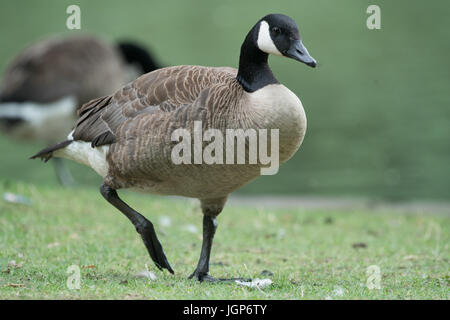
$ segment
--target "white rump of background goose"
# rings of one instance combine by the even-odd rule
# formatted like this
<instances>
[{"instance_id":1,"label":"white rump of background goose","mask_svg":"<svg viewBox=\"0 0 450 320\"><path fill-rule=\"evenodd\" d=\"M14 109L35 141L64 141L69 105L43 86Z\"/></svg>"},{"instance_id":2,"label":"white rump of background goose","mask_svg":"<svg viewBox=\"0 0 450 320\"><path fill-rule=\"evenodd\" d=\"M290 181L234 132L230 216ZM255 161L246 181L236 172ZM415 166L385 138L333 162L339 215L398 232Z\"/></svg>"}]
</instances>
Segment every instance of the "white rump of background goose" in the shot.
<instances>
[{"instance_id":1,"label":"white rump of background goose","mask_svg":"<svg viewBox=\"0 0 450 320\"><path fill-rule=\"evenodd\" d=\"M44 142L48 144L58 142L67 135L67 128L71 127L76 120L76 108L96 97L112 93L126 83L145 73L155 70L159 67L147 50L141 46L131 42L121 42L116 45L112 45L96 37L84 35L68 37L57 36L38 42L24 50L13 59L7 68L3 77L0 88L0 130L14 138L30 141ZM62 183L69 184L71 179L60 161L55 161L58 177Z\"/></svg>"},{"instance_id":2,"label":"white rump of background goose","mask_svg":"<svg viewBox=\"0 0 450 320\"><path fill-rule=\"evenodd\" d=\"M67 140L43 150L32 157L47 160L53 157L63 157L83 163L93 168L104 178L100 191L104 198L125 215L135 226L156 266L174 273L159 241L152 223L121 200L115 190L129 188L151 193L191 197L200 199L203 215L203 242L198 265L190 277L202 281L219 281L209 275L209 262L213 238L217 227L217 217L222 210L229 194L260 175L261 164L174 164L171 158L171 151L174 144L170 137L173 131L180 128L193 132L194 122L201 121L203 131L212 128L224 132L228 129L279 129L279 163L285 162L300 148L306 129L306 118L300 99L276 79L268 65L268 54L288 57L313 67L317 64L302 44L297 25L290 17L279 14L271 14L262 18L251 28L242 45L238 70L226 67L180 66L165 68L151 72L124 86L113 94L90 101L79 110L79 119Z\"/></svg>"}]
</instances>

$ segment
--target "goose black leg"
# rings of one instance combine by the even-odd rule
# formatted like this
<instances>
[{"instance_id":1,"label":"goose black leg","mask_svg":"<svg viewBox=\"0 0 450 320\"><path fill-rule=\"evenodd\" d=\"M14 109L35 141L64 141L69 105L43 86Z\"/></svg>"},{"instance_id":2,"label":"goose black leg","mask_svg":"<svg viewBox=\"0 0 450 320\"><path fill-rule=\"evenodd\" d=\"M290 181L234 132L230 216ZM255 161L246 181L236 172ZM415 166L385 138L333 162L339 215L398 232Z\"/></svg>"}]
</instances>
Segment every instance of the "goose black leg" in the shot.
<instances>
[{"instance_id":1,"label":"goose black leg","mask_svg":"<svg viewBox=\"0 0 450 320\"><path fill-rule=\"evenodd\" d=\"M53 158L52 160L58 180L60 184L66 187L71 187L74 183L74 181L70 172L65 164L64 160L60 158Z\"/></svg>"},{"instance_id":2,"label":"goose black leg","mask_svg":"<svg viewBox=\"0 0 450 320\"><path fill-rule=\"evenodd\" d=\"M196 270L189 277L189 279L193 278L199 281L207 281L214 282L218 280L208 275L209 269L209 264L210 256L212 245L213 240L217 226L217 221L215 217L204 215L203 218L203 239L200 257Z\"/></svg>"},{"instance_id":3,"label":"goose black leg","mask_svg":"<svg viewBox=\"0 0 450 320\"><path fill-rule=\"evenodd\" d=\"M222 278L214 278L208 274L209 270L210 255L212 246L213 239L218 225L216 218L216 216L222 211L223 205L216 212L212 211L216 214L211 215L209 210L207 208L203 208L204 214L203 219L203 239L200 257L197 266L195 270L189 277L189 279L194 279L199 281L216 282L233 282L236 280L247 281L251 281L251 279L233 278L226 279Z\"/></svg>"},{"instance_id":4,"label":"goose black leg","mask_svg":"<svg viewBox=\"0 0 450 320\"><path fill-rule=\"evenodd\" d=\"M131 221L142 238L145 245L152 259L157 267L161 270L165 267L172 275L174 272L169 263L166 257L161 244L158 239L153 224L139 213L130 207L120 199L115 189L113 189L103 183L100 187L100 191L103 197L126 216Z\"/></svg>"}]
</instances>

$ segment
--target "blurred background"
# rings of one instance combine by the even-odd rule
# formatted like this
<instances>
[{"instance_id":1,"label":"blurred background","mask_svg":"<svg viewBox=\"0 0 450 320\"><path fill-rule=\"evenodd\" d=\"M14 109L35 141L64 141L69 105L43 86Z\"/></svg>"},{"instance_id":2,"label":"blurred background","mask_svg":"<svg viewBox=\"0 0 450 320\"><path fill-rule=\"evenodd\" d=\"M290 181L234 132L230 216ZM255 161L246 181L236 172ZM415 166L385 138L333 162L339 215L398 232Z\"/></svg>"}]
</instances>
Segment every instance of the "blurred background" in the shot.
<instances>
[{"instance_id":1,"label":"blurred background","mask_svg":"<svg viewBox=\"0 0 450 320\"><path fill-rule=\"evenodd\" d=\"M285 13L298 23L304 42L312 56L320 62L316 70L279 57L270 57L270 65L279 81L296 93L303 103L308 119L308 130L302 147L292 159L282 167L276 176L263 176L239 191L243 194L262 194L347 196L396 201L423 200L450 200L450 64L449 60L450 44L448 15L450 2L342 0L246 1L154 1L134 0L130 1L2 0L0 4L0 71L4 72L7 63L24 48L35 41L57 34L94 34L110 41L133 39L149 47L156 58L164 65L180 65L184 64L237 67L240 47L245 35L258 19L269 13ZM0 181L6 184L12 180L51 185L58 185L52 166L27 159L44 145L20 143L0 134ZM101 180L93 171L71 162L70 169L80 186L97 186ZM81 7L81 30L67 30L66 25L66 7L74 3ZM369 30L366 26L367 8L372 3L381 7L381 30Z\"/></svg>"}]
</instances>

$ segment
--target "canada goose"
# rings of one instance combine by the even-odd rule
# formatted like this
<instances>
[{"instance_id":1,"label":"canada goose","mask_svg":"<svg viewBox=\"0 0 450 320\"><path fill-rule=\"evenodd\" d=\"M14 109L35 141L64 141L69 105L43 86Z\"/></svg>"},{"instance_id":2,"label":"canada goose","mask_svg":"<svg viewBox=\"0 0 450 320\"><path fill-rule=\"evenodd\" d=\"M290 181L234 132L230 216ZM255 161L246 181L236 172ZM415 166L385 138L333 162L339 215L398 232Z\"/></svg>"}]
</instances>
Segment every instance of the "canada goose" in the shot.
<instances>
[{"instance_id":1,"label":"canada goose","mask_svg":"<svg viewBox=\"0 0 450 320\"><path fill-rule=\"evenodd\" d=\"M31 141L44 141L48 144L58 142L67 135L67 128L76 121L76 107L102 95L110 94L129 81L136 79L140 75L154 70L158 67L148 52L140 46L130 42L122 42L113 46L95 37L83 36L65 37L57 36L36 43L23 51L9 64L4 75L0 89L0 130L13 137ZM61 166L61 162L55 162L59 179L66 182L70 178Z\"/></svg>"},{"instance_id":2,"label":"canada goose","mask_svg":"<svg viewBox=\"0 0 450 320\"><path fill-rule=\"evenodd\" d=\"M115 190L123 188L131 188L151 193L192 197L200 200L203 213L203 241L200 258L197 267L190 277L202 281L219 281L208 275L211 247L217 224L216 217L222 210L229 194L260 175L261 164L174 164L171 157L173 142L170 135L177 129L182 128L192 132L196 122L200 120L204 129L215 128L222 132L229 128L246 129L279 129L279 163L287 161L297 150L302 142L306 128L306 117L301 103L297 96L278 82L268 65L268 53L288 57L313 67L317 64L303 45L295 21L283 14L269 14L258 21L249 32L242 45L238 70L226 67L180 66L164 68L145 75L126 85L111 95L92 100L80 109L78 122L66 141L42 150L32 157L47 160L53 156L71 159L90 166L105 179L99 189L103 197L126 216L135 226L156 266L173 272L157 237L152 223L121 200Z\"/></svg>"}]
</instances>

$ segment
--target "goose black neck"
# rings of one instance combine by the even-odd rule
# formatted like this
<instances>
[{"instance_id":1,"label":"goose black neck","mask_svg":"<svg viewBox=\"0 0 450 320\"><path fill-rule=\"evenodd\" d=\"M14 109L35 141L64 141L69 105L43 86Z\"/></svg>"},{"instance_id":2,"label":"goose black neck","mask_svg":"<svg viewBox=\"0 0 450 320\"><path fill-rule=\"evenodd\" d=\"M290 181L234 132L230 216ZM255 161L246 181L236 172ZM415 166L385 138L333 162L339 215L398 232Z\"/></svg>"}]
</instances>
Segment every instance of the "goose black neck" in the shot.
<instances>
[{"instance_id":1,"label":"goose black neck","mask_svg":"<svg viewBox=\"0 0 450 320\"><path fill-rule=\"evenodd\" d=\"M257 46L257 35L258 37L259 24L257 24L249 33L246 38L241 47L238 73L237 78L238 81L247 92L253 92L270 84L275 84L279 83L273 74L268 64L268 54L260 50Z\"/></svg>"},{"instance_id":2,"label":"goose black neck","mask_svg":"<svg viewBox=\"0 0 450 320\"><path fill-rule=\"evenodd\" d=\"M154 60L147 49L135 43L127 42L120 42L118 45L119 50L128 64L137 64L143 73L147 73L157 69L161 68L158 63Z\"/></svg>"}]
</instances>

